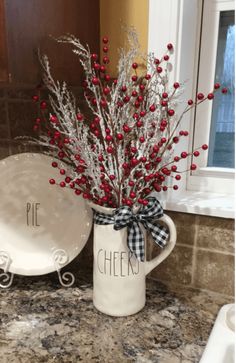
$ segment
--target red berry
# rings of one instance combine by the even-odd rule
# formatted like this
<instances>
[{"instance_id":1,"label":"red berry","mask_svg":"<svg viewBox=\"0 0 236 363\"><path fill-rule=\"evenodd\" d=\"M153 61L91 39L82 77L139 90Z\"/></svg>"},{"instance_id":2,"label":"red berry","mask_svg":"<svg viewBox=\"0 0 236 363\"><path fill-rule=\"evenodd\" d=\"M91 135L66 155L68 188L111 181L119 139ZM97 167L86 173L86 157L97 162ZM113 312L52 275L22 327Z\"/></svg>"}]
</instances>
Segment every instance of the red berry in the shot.
<instances>
[{"instance_id":1,"label":"red berry","mask_svg":"<svg viewBox=\"0 0 236 363\"><path fill-rule=\"evenodd\" d=\"M108 105L107 104L106 100L102 99L100 102L101 107L104 108Z\"/></svg>"},{"instance_id":2,"label":"red berry","mask_svg":"<svg viewBox=\"0 0 236 363\"><path fill-rule=\"evenodd\" d=\"M135 61L132 65L133 70L134 69L137 69L138 67L138 65Z\"/></svg>"},{"instance_id":3,"label":"red berry","mask_svg":"<svg viewBox=\"0 0 236 363\"><path fill-rule=\"evenodd\" d=\"M202 93L198 93L197 96L198 101L199 100L203 100L204 98L204 94Z\"/></svg>"},{"instance_id":4,"label":"red berry","mask_svg":"<svg viewBox=\"0 0 236 363\"><path fill-rule=\"evenodd\" d=\"M214 88L215 89L219 89L221 85L219 84L221 83L215 83Z\"/></svg>"},{"instance_id":5,"label":"red berry","mask_svg":"<svg viewBox=\"0 0 236 363\"><path fill-rule=\"evenodd\" d=\"M144 110L140 112L140 117L144 117L146 114L146 110L145 112Z\"/></svg>"},{"instance_id":6,"label":"red berry","mask_svg":"<svg viewBox=\"0 0 236 363\"><path fill-rule=\"evenodd\" d=\"M104 44L107 44L108 42L108 37L105 36L105 38L104 36L102 40Z\"/></svg>"},{"instance_id":7,"label":"red berry","mask_svg":"<svg viewBox=\"0 0 236 363\"><path fill-rule=\"evenodd\" d=\"M137 91L133 90L135 91L132 91L132 96L135 97L138 95Z\"/></svg>"},{"instance_id":8,"label":"red berry","mask_svg":"<svg viewBox=\"0 0 236 363\"><path fill-rule=\"evenodd\" d=\"M106 135L105 139L107 142L111 142L113 139L111 135Z\"/></svg>"},{"instance_id":9,"label":"red berry","mask_svg":"<svg viewBox=\"0 0 236 363\"><path fill-rule=\"evenodd\" d=\"M129 186L133 187L135 184L135 182L130 180L128 184L129 184Z\"/></svg>"},{"instance_id":10,"label":"red berry","mask_svg":"<svg viewBox=\"0 0 236 363\"><path fill-rule=\"evenodd\" d=\"M81 195L82 192L80 191L82 190L76 189L75 192L76 195Z\"/></svg>"},{"instance_id":11,"label":"red berry","mask_svg":"<svg viewBox=\"0 0 236 363\"><path fill-rule=\"evenodd\" d=\"M168 98L168 93L167 92L163 92L162 94L162 98L165 98L163 99Z\"/></svg>"},{"instance_id":12,"label":"red berry","mask_svg":"<svg viewBox=\"0 0 236 363\"><path fill-rule=\"evenodd\" d=\"M55 184L55 179L50 179L49 182L52 186L53 185Z\"/></svg>"},{"instance_id":13,"label":"red berry","mask_svg":"<svg viewBox=\"0 0 236 363\"><path fill-rule=\"evenodd\" d=\"M122 93L123 92L126 92L127 90L127 88L124 84L121 88Z\"/></svg>"},{"instance_id":14,"label":"red berry","mask_svg":"<svg viewBox=\"0 0 236 363\"><path fill-rule=\"evenodd\" d=\"M61 159L65 157L65 153L62 151L61 150L58 154L58 157Z\"/></svg>"},{"instance_id":15,"label":"red berry","mask_svg":"<svg viewBox=\"0 0 236 363\"><path fill-rule=\"evenodd\" d=\"M115 179L115 175L111 175L109 176L110 180L114 180Z\"/></svg>"},{"instance_id":16,"label":"red berry","mask_svg":"<svg viewBox=\"0 0 236 363\"><path fill-rule=\"evenodd\" d=\"M67 184L63 181L61 182L60 183L60 187L64 188L66 185Z\"/></svg>"},{"instance_id":17,"label":"red berry","mask_svg":"<svg viewBox=\"0 0 236 363\"><path fill-rule=\"evenodd\" d=\"M163 71L162 67L158 66L156 69L159 74Z\"/></svg>"},{"instance_id":18,"label":"red berry","mask_svg":"<svg viewBox=\"0 0 236 363\"><path fill-rule=\"evenodd\" d=\"M182 158L186 158L188 156L187 152L182 152L181 155Z\"/></svg>"},{"instance_id":19,"label":"red berry","mask_svg":"<svg viewBox=\"0 0 236 363\"><path fill-rule=\"evenodd\" d=\"M189 106L193 105L193 100L191 99L188 100L188 105L191 105Z\"/></svg>"},{"instance_id":20,"label":"red berry","mask_svg":"<svg viewBox=\"0 0 236 363\"><path fill-rule=\"evenodd\" d=\"M145 140L145 139L142 135L139 139L139 140L142 144Z\"/></svg>"},{"instance_id":21,"label":"red berry","mask_svg":"<svg viewBox=\"0 0 236 363\"><path fill-rule=\"evenodd\" d=\"M40 108L43 110L47 108L47 103L44 101L43 100L40 104Z\"/></svg>"},{"instance_id":22,"label":"red berry","mask_svg":"<svg viewBox=\"0 0 236 363\"><path fill-rule=\"evenodd\" d=\"M177 144L179 142L179 138L177 137L173 137L173 142Z\"/></svg>"},{"instance_id":23,"label":"red berry","mask_svg":"<svg viewBox=\"0 0 236 363\"><path fill-rule=\"evenodd\" d=\"M174 164L171 168L172 171L175 172L176 172L177 168L176 164L175 166Z\"/></svg>"},{"instance_id":24,"label":"red berry","mask_svg":"<svg viewBox=\"0 0 236 363\"><path fill-rule=\"evenodd\" d=\"M134 199L136 197L136 193L132 191L130 193L130 198Z\"/></svg>"},{"instance_id":25,"label":"red berry","mask_svg":"<svg viewBox=\"0 0 236 363\"><path fill-rule=\"evenodd\" d=\"M63 175L65 174L65 169L60 169L60 174Z\"/></svg>"},{"instance_id":26,"label":"red berry","mask_svg":"<svg viewBox=\"0 0 236 363\"><path fill-rule=\"evenodd\" d=\"M175 177L176 180L180 180L181 179L181 175L177 174Z\"/></svg>"},{"instance_id":27,"label":"red berry","mask_svg":"<svg viewBox=\"0 0 236 363\"><path fill-rule=\"evenodd\" d=\"M213 93L209 93L207 97L210 101L211 100L214 98L214 94Z\"/></svg>"},{"instance_id":28,"label":"red berry","mask_svg":"<svg viewBox=\"0 0 236 363\"><path fill-rule=\"evenodd\" d=\"M192 170L196 170L197 169L197 165L195 164L191 164L190 169Z\"/></svg>"},{"instance_id":29,"label":"red berry","mask_svg":"<svg viewBox=\"0 0 236 363\"><path fill-rule=\"evenodd\" d=\"M94 60L97 60L98 59L98 55L96 53L92 53L94 54L91 54L91 58Z\"/></svg>"},{"instance_id":30,"label":"red berry","mask_svg":"<svg viewBox=\"0 0 236 363\"><path fill-rule=\"evenodd\" d=\"M165 191L169 190L168 189L167 186L163 186L162 190Z\"/></svg>"},{"instance_id":31,"label":"red berry","mask_svg":"<svg viewBox=\"0 0 236 363\"><path fill-rule=\"evenodd\" d=\"M126 95L123 100L125 102L123 103L128 103L130 101L130 97Z\"/></svg>"},{"instance_id":32,"label":"red berry","mask_svg":"<svg viewBox=\"0 0 236 363\"><path fill-rule=\"evenodd\" d=\"M136 107L134 108L139 108L140 106L139 100L138 102L136 99L134 106Z\"/></svg>"},{"instance_id":33,"label":"red berry","mask_svg":"<svg viewBox=\"0 0 236 363\"><path fill-rule=\"evenodd\" d=\"M124 126L123 124L123 130L126 134L127 133L131 131L129 126L125 124Z\"/></svg>"},{"instance_id":34,"label":"red berry","mask_svg":"<svg viewBox=\"0 0 236 363\"><path fill-rule=\"evenodd\" d=\"M141 96L138 96L137 100L140 102L142 102L144 100L143 96L139 95Z\"/></svg>"},{"instance_id":35,"label":"red berry","mask_svg":"<svg viewBox=\"0 0 236 363\"><path fill-rule=\"evenodd\" d=\"M109 57L105 56L103 58L103 62L104 64L108 64L109 62Z\"/></svg>"},{"instance_id":36,"label":"red berry","mask_svg":"<svg viewBox=\"0 0 236 363\"><path fill-rule=\"evenodd\" d=\"M92 80L93 85L98 85L99 83L99 79L97 77L93 77Z\"/></svg>"},{"instance_id":37,"label":"red berry","mask_svg":"<svg viewBox=\"0 0 236 363\"><path fill-rule=\"evenodd\" d=\"M93 65L93 68L97 71L99 71L101 66L100 65L100 64L95 62Z\"/></svg>"},{"instance_id":38,"label":"red berry","mask_svg":"<svg viewBox=\"0 0 236 363\"><path fill-rule=\"evenodd\" d=\"M167 140L164 136L162 139L161 137L161 141L162 145L164 142L165 144Z\"/></svg>"},{"instance_id":39,"label":"red berry","mask_svg":"<svg viewBox=\"0 0 236 363\"><path fill-rule=\"evenodd\" d=\"M104 87L103 89L103 93L106 95L108 95L110 93L110 89L108 87Z\"/></svg>"},{"instance_id":40,"label":"red berry","mask_svg":"<svg viewBox=\"0 0 236 363\"><path fill-rule=\"evenodd\" d=\"M57 117L55 115L51 115L50 117L50 121L53 123L57 123L58 121Z\"/></svg>"},{"instance_id":41,"label":"red berry","mask_svg":"<svg viewBox=\"0 0 236 363\"><path fill-rule=\"evenodd\" d=\"M140 84L139 87L141 91L144 91L145 87L145 85L144 84Z\"/></svg>"},{"instance_id":42,"label":"red berry","mask_svg":"<svg viewBox=\"0 0 236 363\"><path fill-rule=\"evenodd\" d=\"M123 134L119 133L117 135L117 139L119 140L123 140Z\"/></svg>"},{"instance_id":43,"label":"red berry","mask_svg":"<svg viewBox=\"0 0 236 363\"><path fill-rule=\"evenodd\" d=\"M109 48L106 46L103 47L103 52L106 53L108 52Z\"/></svg>"},{"instance_id":44,"label":"red berry","mask_svg":"<svg viewBox=\"0 0 236 363\"><path fill-rule=\"evenodd\" d=\"M175 162L178 162L180 160L179 156L175 156L174 159Z\"/></svg>"},{"instance_id":45,"label":"red berry","mask_svg":"<svg viewBox=\"0 0 236 363\"><path fill-rule=\"evenodd\" d=\"M52 161L52 167L56 168L58 165L58 163L54 161L53 163Z\"/></svg>"},{"instance_id":46,"label":"red berry","mask_svg":"<svg viewBox=\"0 0 236 363\"><path fill-rule=\"evenodd\" d=\"M176 113L175 112L173 109L169 109L168 111L168 115L171 116L172 116Z\"/></svg>"},{"instance_id":47,"label":"red berry","mask_svg":"<svg viewBox=\"0 0 236 363\"><path fill-rule=\"evenodd\" d=\"M178 190L178 185L174 185L173 188L174 190Z\"/></svg>"},{"instance_id":48,"label":"red berry","mask_svg":"<svg viewBox=\"0 0 236 363\"><path fill-rule=\"evenodd\" d=\"M67 183L70 183L71 179L71 178L67 176L65 179L66 184Z\"/></svg>"},{"instance_id":49,"label":"red berry","mask_svg":"<svg viewBox=\"0 0 236 363\"><path fill-rule=\"evenodd\" d=\"M112 146L108 146L107 148L107 152L110 153L114 152L113 151L113 147Z\"/></svg>"},{"instance_id":50,"label":"red berry","mask_svg":"<svg viewBox=\"0 0 236 363\"><path fill-rule=\"evenodd\" d=\"M138 78L136 75L133 75L131 79L132 79L133 82L136 82Z\"/></svg>"},{"instance_id":51,"label":"red berry","mask_svg":"<svg viewBox=\"0 0 236 363\"><path fill-rule=\"evenodd\" d=\"M196 158L197 157L200 155L199 150L198 152L197 150L193 152L193 154Z\"/></svg>"},{"instance_id":52,"label":"red berry","mask_svg":"<svg viewBox=\"0 0 236 363\"><path fill-rule=\"evenodd\" d=\"M204 144L203 143L202 148L203 150L207 150L208 149L208 145Z\"/></svg>"},{"instance_id":53,"label":"red berry","mask_svg":"<svg viewBox=\"0 0 236 363\"><path fill-rule=\"evenodd\" d=\"M162 119L160 124L162 127L166 127L167 125L167 120L163 119Z\"/></svg>"},{"instance_id":54,"label":"red berry","mask_svg":"<svg viewBox=\"0 0 236 363\"><path fill-rule=\"evenodd\" d=\"M168 61L169 60L169 56L167 55L165 55L164 58L165 61Z\"/></svg>"},{"instance_id":55,"label":"red berry","mask_svg":"<svg viewBox=\"0 0 236 363\"><path fill-rule=\"evenodd\" d=\"M181 85L177 82L175 82L173 86L175 89L179 88L180 86Z\"/></svg>"},{"instance_id":56,"label":"red berry","mask_svg":"<svg viewBox=\"0 0 236 363\"><path fill-rule=\"evenodd\" d=\"M168 104L168 102L164 100L161 101L161 106L164 107L166 107Z\"/></svg>"},{"instance_id":57,"label":"red berry","mask_svg":"<svg viewBox=\"0 0 236 363\"><path fill-rule=\"evenodd\" d=\"M160 60L156 58L155 58L154 62L156 65L160 64Z\"/></svg>"},{"instance_id":58,"label":"red berry","mask_svg":"<svg viewBox=\"0 0 236 363\"><path fill-rule=\"evenodd\" d=\"M157 183L155 183L157 182L153 183L153 186L156 191L159 192L161 191L161 186Z\"/></svg>"},{"instance_id":59,"label":"red berry","mask_svg":"<svg viewBox=\"0 0 236 363\"><path fill-rule=\"evenodd\" d=\"M150 74L146 74L145 77L146 80L150 80L151 79L151 75Z\"/></svg>"},{"instance_id":60,"label":"red berry","mask_svg":"<svg viewBox=\"0 0 236 363\"><path fill-rule=\"evenodd\" d=\"M39 100L39 96L37 95L33 95L32 97L33 101L37 102Z\"/></svg>"},{"instance_id":61,"label":"red berry","mask_svg":"<svg viewBox=\"0 0 236 363\"><path fill-rule=\"evenodd\" d=\"M228 92L228 89L224 87L224 89L223 87L221 91L224 95L225 94Z\"/></svg>"},{"instance_id":62,"label":"red berry","mask_svg":"<svg viewBox=\"0 0 236 363\"><path fill-rule=\"evenodd\" d=\"M143 122L140 120L136 122L136 126L139 128L143 126Z\"/></svg>"},{"instance_id":63,"label":"red berry","mask_svg":"<svg viewBox=\"0 0 236 363\"><path fill-rule=\"evenodd\" d=\"M104 78L107 82L110 81L110 77L111 79L110 75L105 75Z\"/></svg>"},{"instance_id":64,"label":"red berry","mask_svg":"<svg viewBox=\"0 0 236 363\"><path fill-rule=\"evenodd\" d=\"M169 50L172 50L173 48L173 46L170 42L167 46L168 51Z\"/></svg>"}]
</instances>

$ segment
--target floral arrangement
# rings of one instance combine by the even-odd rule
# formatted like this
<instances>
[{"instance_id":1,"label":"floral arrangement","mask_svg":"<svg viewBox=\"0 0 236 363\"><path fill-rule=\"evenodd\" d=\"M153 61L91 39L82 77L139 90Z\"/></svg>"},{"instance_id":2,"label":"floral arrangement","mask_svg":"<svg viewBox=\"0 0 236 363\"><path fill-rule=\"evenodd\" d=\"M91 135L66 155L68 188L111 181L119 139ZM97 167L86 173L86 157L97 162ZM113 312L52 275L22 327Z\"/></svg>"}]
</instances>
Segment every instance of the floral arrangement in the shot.
<instances>
[{"instance_id":1,"label":"floral arrangement","mask_svg":"<svg viewBox=\"0 0 236 363\"><path fill-rule=\"evenodd\" d=\"M134 60L140 55L136 31L128 30L129 51L121 49L118 67L118 79L112 79L106 69L109 62L109 42L107 37L103 37L103 55L99 61L97 54L91 53L88 46L83 46L78 39L70 35L59 38L57 41L71 44L84 70L83 94L90 111L88 117L80 110L73 95L67 88L65 83L61 84L52 78L48 58L44 55L41 60L44 76L44 82L50 93L49 99L52 112L50 112L47 102L39 99L37 95L33 96L34 102L39 102L42 113L42 117L36 119L34 128L40 135L36 142L46 147L45 152L53 157L52 167L57 168L62 179L58 182L50 178L50 184L56 184L62 188L67 187L71 188L76 195L80 195L98 205L115 208L125 205L131 207L135 204L148 205L147 197L153 192L165 192L169 188L178 189L178 183L181 179L181 173L189 170L179 170L178 166L179 160L191 157L198 157L201 151L209 148L205 144L191 152L183 151L178 155L174 154L175 145L188 135L188 131L180 129L181 121L186 113L206 100L213 100L215 92L222 87L216 83L213 90L206 96L198 92L195 99L186 101L186 107L180 115L175 111L183 91L183 84L176 82L172 85L169 84L169 78L170 58L174 50L172 43L167 45L166 53L159 59L155 57L153 53L148 54L144 60L147 67L147 73L140 75L138 71L140 65ZM188 169L193 171L198 167L193 162ZM221 88L222 92L226 93L227 89Z\"/></svg>"}]
</instances>

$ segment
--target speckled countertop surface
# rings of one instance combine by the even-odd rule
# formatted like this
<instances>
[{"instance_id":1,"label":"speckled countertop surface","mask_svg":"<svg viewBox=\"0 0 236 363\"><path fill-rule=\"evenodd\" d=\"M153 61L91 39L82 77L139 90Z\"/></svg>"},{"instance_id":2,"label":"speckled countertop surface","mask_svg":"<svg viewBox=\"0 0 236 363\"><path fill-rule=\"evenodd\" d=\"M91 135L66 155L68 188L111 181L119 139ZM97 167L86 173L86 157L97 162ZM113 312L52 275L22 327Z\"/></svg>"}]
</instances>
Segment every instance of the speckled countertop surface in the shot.
<instances>
[{"instance_id":1,"label":"speckled countertop surface","mask_svg":"<svg viewBox=\"0 0 236 363\"><path fill-rule=\"evenodd\" d=\"M75 286L71 288L61 288L56 278L56 274L34 278L16 276L12 286L7 290L0 290L0 363L41 363L45 362L68 363L84 362L119 363L127 362L148 363L198 363L199 361L219 308L226 303L231 303L232 299L220 295L188 289L171 289L153 280L147 280L147 300L146 307L138 314L124 318L113 318L96 311L92 303L92 294L91 275L80 272L77 277Z\"/></svg>"}]
</instances>

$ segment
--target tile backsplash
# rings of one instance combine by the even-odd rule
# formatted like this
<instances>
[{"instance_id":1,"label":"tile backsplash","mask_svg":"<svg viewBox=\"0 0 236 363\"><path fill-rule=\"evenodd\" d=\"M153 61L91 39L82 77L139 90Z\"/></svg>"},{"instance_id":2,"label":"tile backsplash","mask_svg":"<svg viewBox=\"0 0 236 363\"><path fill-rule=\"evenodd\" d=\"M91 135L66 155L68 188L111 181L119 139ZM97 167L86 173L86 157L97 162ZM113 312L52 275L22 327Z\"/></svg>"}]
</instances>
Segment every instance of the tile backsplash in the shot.
<instances>
[{"instance_id":1,"label":"tile backsplash","mask_svg":"<svg viewBox=\"0 0 236 363\"><path fill-rule=\"evenodd\" d=\"M234 295L234 221L235 220L176 212L166 211L166 214L172 218L177 228L177 244L171 255L158 267L152 271L151 276L168 284L182 285L209 290L228 295ZM149 247L152 257L158 254L159 250L149 238Z\"/></svg>"}]
</instances>

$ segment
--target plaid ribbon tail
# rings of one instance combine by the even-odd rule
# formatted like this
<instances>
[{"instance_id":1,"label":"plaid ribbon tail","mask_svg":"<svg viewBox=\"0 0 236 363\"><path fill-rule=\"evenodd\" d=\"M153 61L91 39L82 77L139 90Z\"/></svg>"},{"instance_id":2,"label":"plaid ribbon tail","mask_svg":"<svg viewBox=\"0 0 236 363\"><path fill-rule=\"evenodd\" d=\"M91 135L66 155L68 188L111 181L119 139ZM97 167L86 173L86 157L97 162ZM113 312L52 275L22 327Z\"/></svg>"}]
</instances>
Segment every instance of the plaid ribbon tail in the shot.
<instances>
[{"instance_id":1,"label":"plaid ribbon tail","mask_svg":"<svg viewBox=\"0 0 236 363\"><path fill-rule=\"evenodd\" d=\"M168 229L164 226L158 224L154 224L150 222L146 221L143 224L146 230L148 230L151 234L154 241L158 246L162 248L166 245L168 237L169 237L169 233Z\"/></svg>"},{"instance_id":2,"label":"plaid ribbon tail","mask_svg":"<svg viewBox=\"0 0 236 363\"><path fill-rule=\"evenodd\" d=\"M128 226L128 246L131 252L135 255L138 260L143 262L145 259L145 243L144 236L140 228L138 223L135 221L134 220L131 226Z\"/></svg>"}]
</instances>

